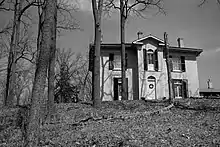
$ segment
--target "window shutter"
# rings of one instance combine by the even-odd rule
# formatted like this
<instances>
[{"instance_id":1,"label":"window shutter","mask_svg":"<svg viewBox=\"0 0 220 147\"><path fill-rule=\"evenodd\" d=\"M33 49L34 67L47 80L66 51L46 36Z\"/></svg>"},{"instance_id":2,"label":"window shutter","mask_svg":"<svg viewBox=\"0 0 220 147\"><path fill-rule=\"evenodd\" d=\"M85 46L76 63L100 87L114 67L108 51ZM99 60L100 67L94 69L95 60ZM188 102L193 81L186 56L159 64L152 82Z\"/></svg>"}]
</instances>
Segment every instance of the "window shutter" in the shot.
<instances>
[{"instance_id":1,"label":"window shutter","mask_svg":"<svg viewBox=\"0 0 220 147\"><path fill-rule=\"evenodd\" d=\"M181 68L184 73L186 71L185 64L185 57L183 56L181 56Z\"/></svg>"},{"instance_id":2,"label":"window shutter","mask_svg":"<svg viewBox=\"0 0 220 147\"><path fill-rule=\"evenodd\" d=\"M172 87L171 91L173 94L174 99L176 95L175 91L174 80L175 79L171 79L171 83ZM169 86L169 85L168 84L168 86Z\"/></svg>"},{"instance_id":3,"label":"window shutter","mask_svg":"<svg viewBox=\"0 0 220 147\"><path fill-rule=\"evenodd\" d=\"M172 60L172 56L170 54L169 59L170 63L169 61L170 67L171 69L169 70L173 71L173 65Z\"/></svg>"},{"instance_id":4,"label":"window shutter","mask_svg":"<svg viewBox=\"0 0 220 147\"><path fill-rule=\"evenodd\" d=\"M126 78L126 88L127 96L126 100L128 100L128 78Z\"/></svg>"},{"instance_id":5,"label":"window shutter","mask_svg":"<svg viewBox=\"0 0 220 147\"><path fill-rule=\"evenodd\" d=\"M111 53L109 55L109 70L113 70L114 68L114 64L113 63L114 59L114 55L115 54Z\"/></svg>"},{"instance_id":6,"label":"window shutter","mask_svg":"<svg viewBox=\"0 0 220 147\"><path fill-rule=\"evenodd\" d=\"M182 80L182 84L183 88L182 87L183 93L184 94L182 94L184 98L188 98L188 81L189 80L186 79Z\"/></svg>"},{"instance_id":7,"label":"window shutter","mask_svg":"<svg viewBox=\"0 0 220 147\"><path fill-rule=\"evenodd\" d=\"M125 70L127 70L128 66L128 56L126 52L125 54Z\"/></svg>"},{"instance_id":8,"label":"window shutter","mask_svg":"<svg viewBox=\"0 0 220 147\"><path fill-rule=\"evenodd\" d=\"M144 70L148 70L147 57L147 53L146 49L143 49L143 58L144 62L143 60L144 64Z\"/></svg>"},{"instance_id":9,"label":"window shutter","mask_svg":"<svg viewBox=\"0 0 220 147\"><path fill-rule=\"evenodd\" d=\"M155 71L158 71L158 50L155 50L154 55L154 65Z\"/></svg>"},{"instance_id":10,"label":"window shutter","mask_svg":"<svg viewBox=\"0 0 220 147\"><path fill-rule=\"evenodd\" d=\"M94 67L94 56L95 50L94 46L91 46L90 44L89 57L89 71L92 71Z\"/></svg>"},{"instance_id":11,"label":"window shutter","mask_svg":"<svg viewBox=\"0 0 220 147\"><path fill-rule=\"evenodd\" d=\"M118 100L118 78L114 78L114 100Z\"/></svg>"}]
</instances>

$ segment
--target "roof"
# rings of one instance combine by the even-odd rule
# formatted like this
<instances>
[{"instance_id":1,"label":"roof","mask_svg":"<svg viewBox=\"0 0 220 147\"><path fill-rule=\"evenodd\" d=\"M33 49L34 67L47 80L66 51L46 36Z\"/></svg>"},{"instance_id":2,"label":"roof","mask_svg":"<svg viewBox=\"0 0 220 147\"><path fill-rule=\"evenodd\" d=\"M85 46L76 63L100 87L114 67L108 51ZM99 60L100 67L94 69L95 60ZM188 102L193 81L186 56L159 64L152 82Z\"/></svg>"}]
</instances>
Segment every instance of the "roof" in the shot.
<instances>
[{"instance_id":1,"label":"roof","mask_svg":"<svg viewBox=\"0 0 220 147\"><path fill-rule=\"evenodd\" d=\"M158 44L164 46L164 40L161 39L151 34L150 34L146 36L136 40L131 43L125 43L126 48L131 48L136 47L143 44L141 41L145 40L149 38L152 38L158 41L160 43ZM189 53L189 52L192 53L196 54L196 56L198 56L204 51L201 49L195 48L177 47L173 46L169 46L169 50L174 52ZM121 44L119 43L102 43L101 46L103 48L120 48L121 46Z\"/></svg>"},{"instance_id":2,"label":"roof","mask_svg":"<svg viewBox=\"0 0 220 147\"><path fill-rule=\"evenodd\" d=\"M148 38L153 38L158 41L162 43L164 43L164 40L161 39L151 34L148 35L139 39L133 41L133 43L141 42L142 41Z\"/></svg>"},{"instance_id":3,"label":"roof","mask_svg":"<svg viewBox=\"0 0 220 147\"><path fill-rule=\"evenodd\" d=\"M205 88L207 89L200 89L200 93L220 93L220 89L209 88L211 89Z\"/></svg>"},{"instance_id":4,"label":"roof","mask_svg":"<svg viewBox=\"0 0 220 147\"><path fill-rule=\"evenodd\" d=\"M101 46L103 48L121 48L121 44L119 43L102 43ZM127 48L131 48L136 47L140 45L142 45L142 43L125 43L125 47ZM93 44L92 46L94 46Z\"/></svg>"},{"instance_id":5,"label":"roof","mask_svg":"<svg viewBox=\"0 0 220 147\"><path fill-rule=\"evenodd\" d=\"M201 52L202 54L203 50L202 49L194 48L187 48L183 47L179 48L181 47L175 47L171 46L170 45L169 50L176 52L175 51L184 53L185 52L192 52L196 54L196 56L200 55Z\"/></svg>"}]
</instances>

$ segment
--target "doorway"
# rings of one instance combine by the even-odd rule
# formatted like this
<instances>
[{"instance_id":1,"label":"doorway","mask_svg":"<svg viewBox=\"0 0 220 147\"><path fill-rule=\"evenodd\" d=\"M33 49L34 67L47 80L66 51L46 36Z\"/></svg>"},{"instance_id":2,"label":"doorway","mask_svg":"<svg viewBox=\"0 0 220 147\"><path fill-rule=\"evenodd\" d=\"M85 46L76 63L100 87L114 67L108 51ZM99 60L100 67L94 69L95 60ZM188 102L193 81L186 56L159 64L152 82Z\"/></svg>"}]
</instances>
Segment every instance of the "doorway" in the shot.
<instances>
[{"instance_id":1,"label":"doorway","mask_svg":"<svg viewBox=\"0 0 220 147\"><path fill-rule=\"evenodd\" d=\"M152 76L150 76L149 78L148 76L147 83L147 99L156 99L156 78Z\"/></svg>"},{"instance_id":2,"label":"doorway","mask_svg":"<svg viewBox=\"0 0 220 147\"><path fill-rule=\"evenodd\" d=\"M122 98L122 78L117 78L119 77L116 78L115 76L114 81L114 100L127 100L127 98L125 99ZM127 93L128 91L128 78L126 78L126 83ZM127 94L128 96L128 93Z\"/></svg>"}]
</instances>

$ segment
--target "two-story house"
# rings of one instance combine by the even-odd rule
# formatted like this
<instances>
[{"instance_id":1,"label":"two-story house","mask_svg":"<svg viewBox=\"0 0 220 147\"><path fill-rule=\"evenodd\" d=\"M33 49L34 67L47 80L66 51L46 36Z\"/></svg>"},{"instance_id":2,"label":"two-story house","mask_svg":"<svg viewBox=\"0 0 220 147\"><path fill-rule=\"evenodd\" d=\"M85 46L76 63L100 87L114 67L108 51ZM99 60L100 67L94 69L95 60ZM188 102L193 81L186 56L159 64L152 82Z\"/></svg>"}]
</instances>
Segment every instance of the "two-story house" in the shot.
<instances>
[{"instance_id":1,"label":"two-story house","mask_svg":"<svg viewBox=\"0 0 220 147\"><path fill-rule=\"evenodd\" d=\"M128 94L128 100L137 100L142 98L149 99L159 99L168 98L168 87L167 70L166 63L164 55L164 41L152 35L148 35L148 36L141 38L130 43L126 43L126 82ZM202 49L192 48L187 48L183 46L183 39L179 38L177 47L171 46L169 44L169 57L172 61L171 69L172 85L175 98L181 98L193 96L199 96L199 83L197 65L197 58L202 51ZM121 54L120 56L121 44L106 44L102 43L101 46L100 74L101 96L103 101L121 100L121 88L122 84L121 79Z\"/></svg>"}]
</instances>

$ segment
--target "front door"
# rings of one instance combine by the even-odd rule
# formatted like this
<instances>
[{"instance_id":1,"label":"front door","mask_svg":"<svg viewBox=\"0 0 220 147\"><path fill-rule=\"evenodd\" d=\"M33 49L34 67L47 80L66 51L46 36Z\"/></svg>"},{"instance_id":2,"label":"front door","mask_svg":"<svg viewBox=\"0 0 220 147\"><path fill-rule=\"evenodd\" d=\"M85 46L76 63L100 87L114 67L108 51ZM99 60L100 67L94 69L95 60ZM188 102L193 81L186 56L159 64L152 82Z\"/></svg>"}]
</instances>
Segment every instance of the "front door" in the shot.
<instances>
[{"instance_id":1,"label":"front door","mask_svg":"<svg viewBox=\"0 0 220 147\"><path fill-rule=\"evenodd\" d=\"M147 85L147 99L155 99L156 97L156 88L155 79L151 78L148 78Z\"/></svg>"},{"instance_id":2,"label":"front door","mask_svg":"<svg viewBox=\"0 0 220 147\"><path fill-rule=\"evenodd\" d=\"M120 78L114 78L114 100L122 100L122 79ZM126 86L128 92L128 78L126 78Z\"/></svg>"}]
</instances>

